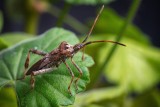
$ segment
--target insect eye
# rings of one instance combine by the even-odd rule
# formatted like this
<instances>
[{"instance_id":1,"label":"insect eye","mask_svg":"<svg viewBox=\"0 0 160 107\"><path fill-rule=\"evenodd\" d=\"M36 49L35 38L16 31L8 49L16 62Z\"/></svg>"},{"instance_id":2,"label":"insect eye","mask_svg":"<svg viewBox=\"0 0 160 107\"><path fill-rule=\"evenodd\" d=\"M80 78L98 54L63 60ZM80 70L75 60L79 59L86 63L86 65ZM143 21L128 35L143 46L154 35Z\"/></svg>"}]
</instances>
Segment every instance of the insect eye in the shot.
<instances>
[{"instance_id":1,"label":"insect eye","mask_svg":"<svg viewBox=\"0 0 160 107\"><path fill-rule=\"evenodd\" d=\"M65 48L66 49L68 49L67 45Z\"/></svg>"}]
</instances>

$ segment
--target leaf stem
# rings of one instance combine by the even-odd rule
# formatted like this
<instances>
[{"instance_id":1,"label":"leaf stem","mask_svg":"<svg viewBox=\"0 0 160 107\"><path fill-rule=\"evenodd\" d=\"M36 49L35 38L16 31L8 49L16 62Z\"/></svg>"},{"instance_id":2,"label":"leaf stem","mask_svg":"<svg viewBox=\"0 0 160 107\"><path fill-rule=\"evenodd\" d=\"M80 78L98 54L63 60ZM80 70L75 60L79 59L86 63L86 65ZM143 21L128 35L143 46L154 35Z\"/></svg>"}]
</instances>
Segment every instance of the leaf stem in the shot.
<instances>
[{"instance_id":1,"label":"leaf stem","mask_svg":"<svg viewBox=\"0 0 160 107\"><path fill-rule=\"evenodd\" d=\"M63 24L64 19L69 11L71 7L71 4L68 4L66 1L63 9L64 10L62 10L58 19L56 23L56 26L61 27Z\"/></svg>"},{"instance_id":2,"label":"leaf stem","mask_svg":"<svg viewBox=\"0 0 160 107\"><path fill-rule=\"evenodd\" d=\"M25 27L24 28L25 32L33 35L36 35L37 31L38 24L40 13L38 11L36 6L37 6L39 2L35 0L25 0L22 4L24 8L23 10L24 12L23 11L24 17L25 18L24 21L25 21L24 24Z\"/></svg>"},{"instance_id":3,"label":"leaf stem","mask_svg":"<svg viewBox=\"0 0 160 107\"><path fill-rule=\"evenodd\" d=\"M1 10L0 13L0 33L3 27L3 15Z\"/></svg>"},{"instance_id":4,"label":"leaf stem","mask_svg":"<svg viewBox=\"0 0 160 107\"><path fill-rule=\"evenodd\" d=\"M123 25L115 40L117 42L119 42L122 38L122 37L124 34L128 26L133 20L133 18L134 18L139 7L141 2L141 0L133 0L133 1L128 12L127 16ZM88 87L88 88L92 88L94 85L96 81L97 81L101 74L102 73L109 62L114 54L115 50L116 52L117 46L118 45L114 45L109 52L110 53L106 56L105 60L106 59L103 63L99 70L99 72L98 72L92 76L91 77L91 82Z\"/></svg>"},{"instance_id":5,"label":"leaf stem","mask_svg":"<svg viewBox=\"0 0 160 107\"><path fill-rule=\"evenodd\" d=\"M31 14L27 16L26 14L25 23L25 32L27 32L27 33L35 35L37 33L37 29L38 25L39 14Z\"/></svg>"}]
</instances>

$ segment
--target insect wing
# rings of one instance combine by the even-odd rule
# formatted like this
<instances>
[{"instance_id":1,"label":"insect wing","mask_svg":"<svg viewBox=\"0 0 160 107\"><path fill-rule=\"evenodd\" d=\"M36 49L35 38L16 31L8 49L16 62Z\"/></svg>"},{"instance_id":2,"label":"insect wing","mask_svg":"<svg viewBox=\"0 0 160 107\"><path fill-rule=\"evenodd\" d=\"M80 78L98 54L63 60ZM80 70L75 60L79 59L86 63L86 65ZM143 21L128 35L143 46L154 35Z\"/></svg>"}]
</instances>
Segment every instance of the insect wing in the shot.
<instances>
[{"instance_id":1,"label":"insect wing","mask_svg":"<svg viewBox=\"0 0 160 107\"><path fill-rule=\"evenodd\" d=\"M32 65L26 74L26 75L30 75L31 73L31 72L40 70L46 66L47 65L51 63L51 60L50 62L48 57L47 59L46 57L38 61L33 65Z\"/></svg>"}]
</instances>

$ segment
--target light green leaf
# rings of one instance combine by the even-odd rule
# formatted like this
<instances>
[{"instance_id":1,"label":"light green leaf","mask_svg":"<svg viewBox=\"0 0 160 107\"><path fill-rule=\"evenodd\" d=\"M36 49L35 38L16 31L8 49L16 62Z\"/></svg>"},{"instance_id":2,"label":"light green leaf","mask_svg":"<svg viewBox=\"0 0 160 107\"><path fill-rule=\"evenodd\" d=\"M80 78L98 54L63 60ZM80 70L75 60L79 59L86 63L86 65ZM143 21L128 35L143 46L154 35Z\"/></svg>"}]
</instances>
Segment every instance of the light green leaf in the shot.
<instances>
[{"instance_id":1,"label":"light green leaf","mask_svg":"<svg viewBox=\"0 0 160 107\"><path fill-rule=\"evenodd\" d=\"M114 1L115 0L66 0L66 2L79 5L85 5L83 4L87 5L91 5L102 4L107 4Z\"/></svg>"},{"instance_id":2,"label":"light green leaf","mask_svg":"<svg viewBox=\"0 0 160 107\"><path fill-rule=\"evenodd\" d=\"M160 50L152 47L150 46L144 46L140 43L127 39L125 39L121 42L124 43L128 46L126 48L120 47L119 47L114 56L108 65L108 69L106 66L106 76L111 80L122 85L128 89L126 90L136 91L141 92L150 88L151 88L157 84L160 78L160 72L159 74L160 67L158 66L157 66L160 62Z\"/></svg>"},{"instance_id":3,"label":"light green leaf","mask_svg":"<svg viewBox=\"0 0 160 107\"><path fill-rule=\"evenodd\" d=\"M17 105L16 96L13 88L9 86L5 87L0 90L0 103L1 107L17 107Z\"/></svg>"},{"instance_id":4,"label":"light green leaf","mask_svg":"<svg viewBox=\"0 0 160 107\"><path fill-rule=\"evenodd\" d=\"M102 107L102 103L104 101L105 101L105 105L106 105L105 107L107 107L112 103L111 102L111 100L115 102L111 104L113 104L117 105L116 104L116 100L115 99L120 97L122 96L124 91L123 92L122 88L118 87L111 87L109 88L101 88L88 91L87 91L83 93L78 95L76 98L74 105L68 106L71 107L97 107L99 103ZM98 104L96 105L91 105L93 104ZM104 107L104 106L103 104L103 107Z\"/></svg>"},{"instance_id":5,"label":"light green leaf","mask_svg":"<svg viewBox=\"0 0 160 107\"><path fill-rule=\"evenodd\" d=\"M62 64L53 72L48 73L36 76L35 77L35 86L33 90L30 90L30 76L28 76L23 80L18 80L16 81L17 78L21 78L23 76L25 59L29 49L34 48L48 52L49 52L57 47L62 41L66 41L71 44L73 45L79 42L78 41L78 40L74 34L70 32L63 29L57 28L55 28L50 30L38 37L34 39L27 40L5 50L0 53L0 85L2 85L8 83L13 83L13 84L16 89L17 96L20 106L25 107L23 106L33 107L37 106L54 107L61 105L66 105L73 104L76 92L74 82L71 87L72 97L69 93L68 90L68 86L71 80L71 76L68 71L68 70L64 64ZM93 65L93 61L91 57L87 56L86 55L86 60L88 64L86 66L86 61L82 62L81 57L81 53L77 53L74 57L75 62L77 63L83 72L83 76L81 78L78 83L78 92L80 92L84 90L86 85L89 81L89 73L87 67ZM41 58L40 56L31 54L30 59L30 67L37 61ZM69 60L67 62L73 71L76 79L79 75L79 73L77 70Z\"/></svg>"},{"instance_id":6,"label":"light green leaf","mask_svg":"<svg viewBox=\"0 0 160 107\"><path fill-rule=\"evenodd\" d=\"M31 38L32 36L29 34L28 34L21 32L15 32L13 33L5 33L0 35L0 50L4 49L16 44L21 41L27 39Z\"/></svg>"},{"instance_id":7,"label":"light green leaf","mask_svg":"<svg viewBox=\"0 0 160 107\"><path fill-rule=\"evenodd\" d=\"M127 45L126 47L118 46L118 47L110 61L106 67L104 72L106 77L111 83L115 83L123 86L125 90L130 91L141 92L145 90L149 89L153 87L159 82L160 78L160 71L159 73L160 68L159 63L160 65L160 50L154 47L145 45L140 42L135 41L128 38L124 38L121 42ZM86 52L93 56L96 65L91 68L92 75L96 74L104 61L106 56L113 45L108 43L109 44L102 43L104 44L95 45L97 46L92 45L86 49ZM98 35L95 37L93 37L93 40L104 40L108 39L109 40L114 40L111 38L106 38L112 35ZM92 53L94 48L95 51L95 49L97 50ZM91 74L91 78L92 80L92 76Z\"/></svg>"},{"instance_id":8,"label":"light green leaf","mask_svg":"<svg viewBox=\"0 0 160 107\"><path fill-rule=\"evenodd\" d=\"M4 41L1 39L0 40L0 50L4 49L8 47L8 44Z\"/></svg>"}]
</instances>

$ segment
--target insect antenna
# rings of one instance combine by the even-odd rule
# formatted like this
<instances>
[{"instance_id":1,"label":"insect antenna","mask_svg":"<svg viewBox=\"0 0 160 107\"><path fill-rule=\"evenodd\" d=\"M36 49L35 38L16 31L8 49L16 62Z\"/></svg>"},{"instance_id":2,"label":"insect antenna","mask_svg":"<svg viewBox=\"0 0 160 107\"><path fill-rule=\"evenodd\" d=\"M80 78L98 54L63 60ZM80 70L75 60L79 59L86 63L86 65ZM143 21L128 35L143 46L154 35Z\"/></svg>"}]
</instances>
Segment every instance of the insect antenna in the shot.
<instances>
[{"instance_id":1,"label":"insect antenna","mask_svg":"<svg viewBox=\"0 0 160 107\"><path fill-rule=\"evenodd\" d=\"M104 6L103 4L96 18L95 19L93 24L87 35L83 41L82 42L82 43L86 42L89 37L91 34L96 23L100 15L104 8Z\"/></svg>"},{"instance_id":2,"label":"insect antenna","mask_svg":"<svg viewBox=\"0 0 160 107\"><path fill-rule=\"evenodd\" d=\"M92 26L84 40L83 39L82 43L86 42L89 37L91 34L96 23L100 15L104 8L104 6L103 4L97 16L96 17ZM83 48L82 60L84 60L84 54L85 48Z\"/></svg>"},{"instance_id":3,"label":"insect antenna","mask_svg":"<svg viewBox=\"0 0 160 107\"><path fill-rule=\"evenodd\" d=\"M98 40L96 41L91 41L84 43L84 47L87 45L94 43L104 42L108 42L120 45L125 46L127 45L121 43L109 40Z\"/></svg>"}]
</instances>

